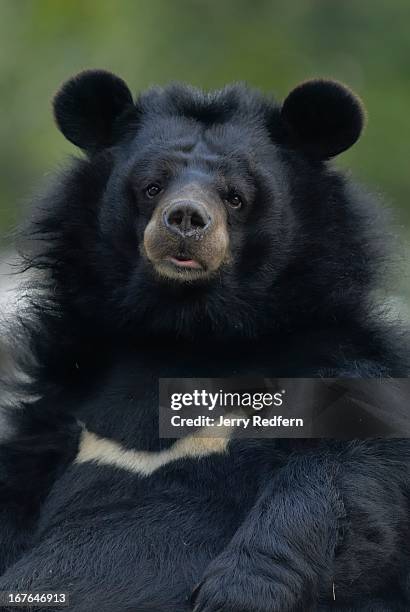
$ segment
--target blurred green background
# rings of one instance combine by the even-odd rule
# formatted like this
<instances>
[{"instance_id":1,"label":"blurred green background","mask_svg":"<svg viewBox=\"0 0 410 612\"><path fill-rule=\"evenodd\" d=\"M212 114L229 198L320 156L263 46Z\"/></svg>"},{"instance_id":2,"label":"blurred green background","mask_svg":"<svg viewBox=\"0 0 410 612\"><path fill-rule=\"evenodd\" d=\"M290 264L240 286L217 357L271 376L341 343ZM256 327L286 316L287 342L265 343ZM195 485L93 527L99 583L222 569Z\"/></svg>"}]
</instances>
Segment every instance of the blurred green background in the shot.
<instances>
[{"instance_id":1,"label":"blurred green background","mask_svg":"<svg viewBox=\"0 0 410 612\"><path fill-rule=\"evenodd\" d=\"M18 221L24 201L47 173L75 150L54 128L50 110L50 99L63 80L83 68L103 67L121 74L136 93L151 84L181 79L209 89L236 80L244 80L281 98L299 81L316 76L328 76L342 80L359 93L367 105L369 121L365 134L356 146L337 160L338 164L351 167L355 175L385 196L393 208L396 220L407 242L410 235L410 169L409 165L410 105L410 0L301 0L276 2L271 0L126 0L0 0L0 234L4 240L10 227Z\"/></svg>"}]
</instances>

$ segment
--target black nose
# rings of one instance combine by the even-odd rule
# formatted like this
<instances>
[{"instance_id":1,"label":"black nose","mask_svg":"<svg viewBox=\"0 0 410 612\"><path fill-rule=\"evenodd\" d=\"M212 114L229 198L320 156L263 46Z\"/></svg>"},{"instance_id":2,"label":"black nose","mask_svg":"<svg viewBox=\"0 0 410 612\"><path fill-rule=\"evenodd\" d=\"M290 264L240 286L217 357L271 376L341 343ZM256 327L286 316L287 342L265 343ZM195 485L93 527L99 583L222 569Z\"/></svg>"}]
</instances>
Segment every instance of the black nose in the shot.
<instances>
[{"instance_id":1,"label":"black nose","mask_svg":"<svg viewBox=\"0 0 410 612\"><path fill-rule=\"evenodd\" d=\"M187 201L183 200L174 203L165 209L163 217L165 225L171 232L187 237L204 234L210 226L211 220L210 216L204 206L197 202Z\"/></svg>"}]
</instances>

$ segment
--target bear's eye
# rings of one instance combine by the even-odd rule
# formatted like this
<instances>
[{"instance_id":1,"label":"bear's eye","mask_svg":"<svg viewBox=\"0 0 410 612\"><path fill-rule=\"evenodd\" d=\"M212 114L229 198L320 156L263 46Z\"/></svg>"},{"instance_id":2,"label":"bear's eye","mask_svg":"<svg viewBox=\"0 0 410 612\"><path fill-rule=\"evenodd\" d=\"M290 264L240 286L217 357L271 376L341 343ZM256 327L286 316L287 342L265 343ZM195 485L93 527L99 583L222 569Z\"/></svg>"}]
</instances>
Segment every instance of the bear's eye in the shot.
<instances>
[{"instance_id":1,"label":"bear's eye","mask_svg":"<svg viewBox=\"0 0 410 612\"><path fill-rule=\"evenodd\" d=\"M146 187L146 193L148 197L152 198L158 195L162 190L162 189L159 184L153 183Z\"/></svg>"},{"instance_id":2,"label":"bear's eye","mask_svg":"<svg viewBox=\"0 0 410 612\"><path fill-rule=\"evenodd\" d=\"M235 192L231 192L225 197L225 201L233 208L238 209L242 207L243 201L241 197Z\"/></svg>"}]
</instances>

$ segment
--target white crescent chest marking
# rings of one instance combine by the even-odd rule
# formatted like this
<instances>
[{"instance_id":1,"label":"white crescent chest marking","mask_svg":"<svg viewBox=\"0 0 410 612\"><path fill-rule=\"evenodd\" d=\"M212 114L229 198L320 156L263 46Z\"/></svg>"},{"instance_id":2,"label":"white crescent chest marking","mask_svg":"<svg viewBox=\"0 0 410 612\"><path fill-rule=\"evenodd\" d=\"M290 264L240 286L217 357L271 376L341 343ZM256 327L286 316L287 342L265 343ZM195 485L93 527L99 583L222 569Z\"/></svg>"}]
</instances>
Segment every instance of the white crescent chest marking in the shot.
<instances>
[{"instance_id":1,"label":"white crescent chest marking","mask_svg":"<svg viewBox=\"0 0 410 612\"><path fill-rule=\"evenodd\" d=\"M86 430L82 432L80 441L79 450L75 460L77 464L92 462L108 466L118 467L144 476L148 476L161 467L169 463L185 458L199 458L214 454L222 454L226 452L230 437L231 428L227 427L221 437L213 438L203 437L197 433L178 440L169 448L159 451L135 451L124 448L120 443L97 435Z\"/></svg>"}]
</instances>

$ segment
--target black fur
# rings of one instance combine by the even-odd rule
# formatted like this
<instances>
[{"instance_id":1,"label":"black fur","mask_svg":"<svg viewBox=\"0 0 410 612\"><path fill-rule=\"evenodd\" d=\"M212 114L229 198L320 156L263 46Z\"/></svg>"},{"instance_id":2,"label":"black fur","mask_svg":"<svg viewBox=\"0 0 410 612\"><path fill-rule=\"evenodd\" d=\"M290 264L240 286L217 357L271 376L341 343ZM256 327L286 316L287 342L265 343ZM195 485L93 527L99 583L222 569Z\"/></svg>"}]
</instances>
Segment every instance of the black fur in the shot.
<instances>
[{"instance_id":1,"label":"black fur","mask_svg":"<svg viewBox=\"0 0 410 612\"><path fill-rule=\"evenodd\" d=\"M350 92L338 84L323 82L304 85L289 95L283 107L240 84L209 94L181 85L147 91L131 106L127 86L111 74L87 72L65 85L55 100L56 117L63 132L90 156L76 162L39 198L25 233L25 260L34 277L29 304L14 335L22 353L20 365L26 377L16 390L33 395L10 413L15 434L0 447L0 567L0 590L70 591L72 611L146 611L249 612L398 612L410 609L409 478L410 443L406 440L320 441L232 440L227 453L172 462L145 477L117 468L73 461L83 426L132 450L159 451L174 442L158 439L158 377L235 376L255 374L266 376L408 376L409 364L407 337L371 300L387 262L385 227L373 198L323 161L354 143L362 127L362 111ZM218 198L234 186L243 198L243 208L226 212L232 259L207 281L180 284L158 278L141 249L144 231L155 208L143 190L151 181L162 181L165 189L191 172Z\"/></svg>"},{"instance_id":2,"label":"black fur","mask_svg":"<svg viewBox=\"0 0 410 612\"><path fill-rule=\"evenodd\" d=\"M365 115L361 101L347 88L338 83L320 80L305 82L291 92L284 102L282 109L282 116L288 127L295 147L300 148L310 155L319 159L326 159L334 156L351 147L359 138L363 127Z\"/></svg>"},{"instance_id":3,"label":"black fur","mask_svg":"<svg viewBox=\"0 0 410 612\"><path fill-rule=\"evenodd\" d=\"M127 109L133 106L132 96L126 84L119 78L104 71L85 71L66 83L55 98L53 106L56 121L60 129L67 139L91 153L114 144L115 138L113 129L116 119Z\"/></svg>"}]
</instances>

